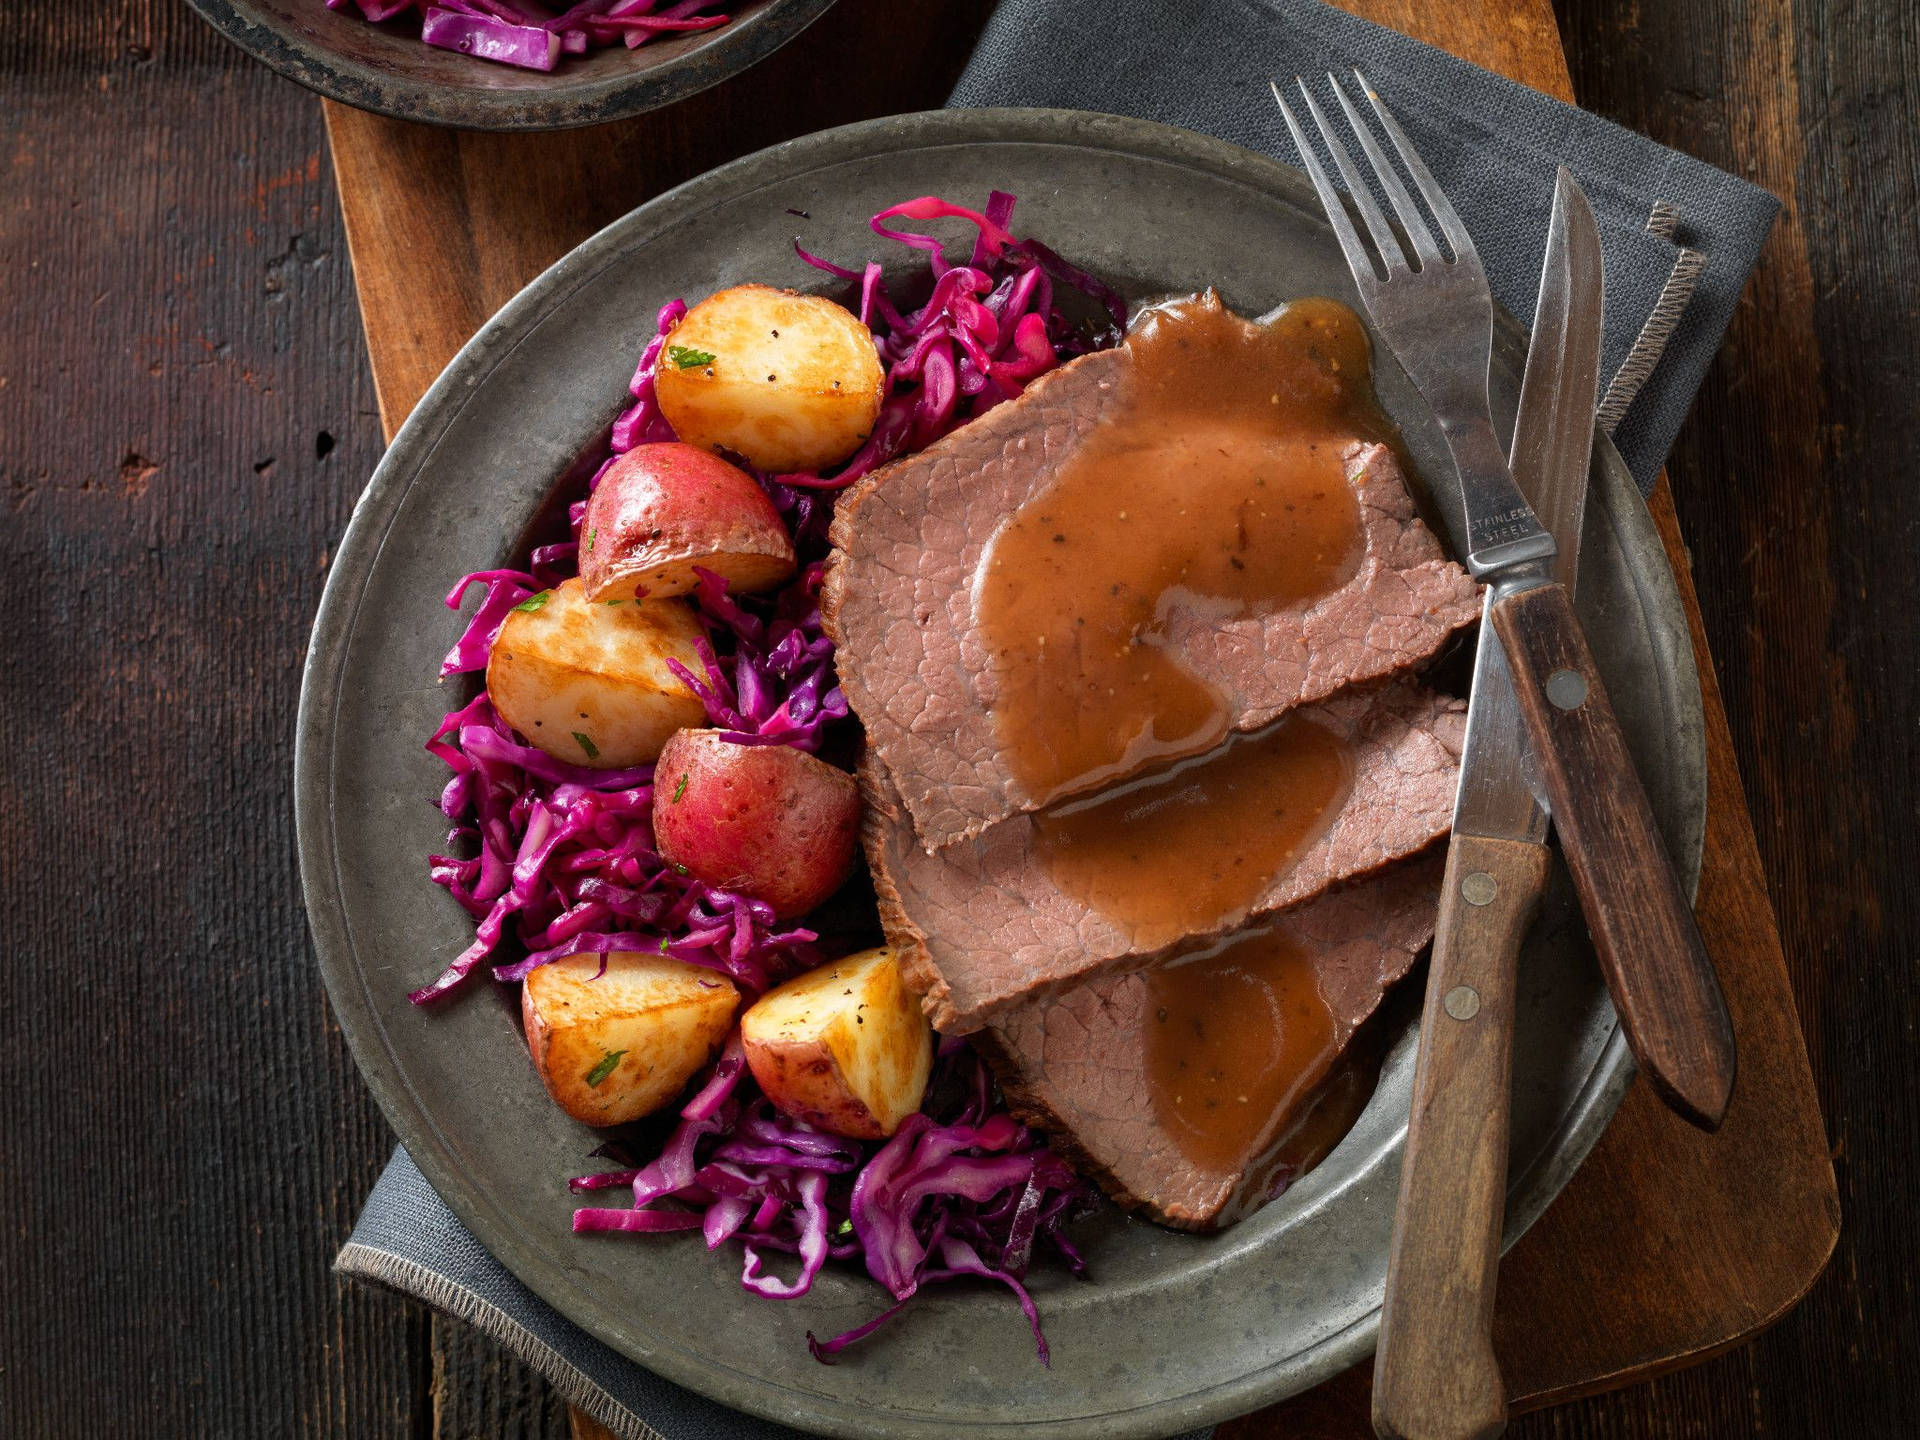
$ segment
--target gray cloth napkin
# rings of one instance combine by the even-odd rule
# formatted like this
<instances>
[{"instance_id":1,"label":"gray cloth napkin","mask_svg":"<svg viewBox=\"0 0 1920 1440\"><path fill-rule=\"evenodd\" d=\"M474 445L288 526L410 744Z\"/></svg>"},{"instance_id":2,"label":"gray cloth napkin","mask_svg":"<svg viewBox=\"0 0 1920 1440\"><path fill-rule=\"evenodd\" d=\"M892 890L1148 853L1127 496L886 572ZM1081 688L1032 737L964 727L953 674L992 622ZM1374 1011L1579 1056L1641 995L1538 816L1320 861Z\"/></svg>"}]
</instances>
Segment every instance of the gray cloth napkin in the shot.
<instances>
[{"instance_id":1,"label":"gray cloth napkin","mask_svg":"<svg viewBox=\"0 0 1920 1440\"><path fill-rule=\"evenodd\" d=\"M786 1440L801 1433L784 1426L750 1417L678 1386L623 1357L565 1319L515 1278L461 1225L401 1147L377 1181L351 1237L335 1261L338 1273L377 1283L423 1301L478 1327L544 1375L567 1401L595 1417L624 1440Z\"/></svg>"},{"instance_id":2,"label":"gray cloth napkin","mask_svg":"<svg viewBox=\"0 0 1920 1440\"><path fill-rule=\"evenodd\" d=\"M1720 171L1403 37L1308 0L1002 0L950 104L1044 106L1123 113L1200 130L1292 163L1297 159L1266 88L1268 79L1360 66L1387 100L1474 233L1497 299L1525 322L1531 318L1557 165L1570 164L1595 205L1607 261L1607 393L1600 412L1643 488L1651 486L1719 342L1778 205L1770 195ZM752 1440L796 1433L718 1406L622 1358L565 1320L518 1282L462 1228L402 1149L379 1180L335 1268L427 1302L477 1325L545 1374L565 1397L629 1440Z\"/></svg>"},{"instance_id":3,"label":"gray cloth napkin","mask_svg":"<svg viewBox=\"0 0 1920 1440\"><path fill-rule=\"evenodd\" d=\"M956 106L1037 106L1117 113L1182 126L1297 164L1298 158L1267 85L1276 78L1291 91L1291 78L1362 69L1392 110L1473 234L1496 300L1524 323L1531 323L1558 165L1569 165L1595 207L1605 255L1607 296L1601 416L1644 492L1650 490L1722 337L1780 203L1764 190L1622 128L1315 0L1124 0L1002 0L949 103Z\"/></svg>"}]
</instances>

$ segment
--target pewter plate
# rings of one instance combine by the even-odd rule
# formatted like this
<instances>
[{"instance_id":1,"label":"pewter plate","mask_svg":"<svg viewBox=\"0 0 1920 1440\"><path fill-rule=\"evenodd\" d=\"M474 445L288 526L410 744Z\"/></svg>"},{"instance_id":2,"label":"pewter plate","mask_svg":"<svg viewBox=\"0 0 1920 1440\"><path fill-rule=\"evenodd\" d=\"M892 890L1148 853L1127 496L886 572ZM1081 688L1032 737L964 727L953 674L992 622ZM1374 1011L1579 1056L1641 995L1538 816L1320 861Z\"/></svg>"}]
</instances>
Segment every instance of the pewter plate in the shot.
<instances>
[{"instance_id":1,"label":"pewter plate","mask_svg":"<svg viewBox=\"0 0 1920 1440\"><path fill-rule=\"evenodd\" d=\"M1166 1435L1242 1413L1315 1383L1366 1356L1374 1343L1410 1088L1418 996L1405 986L1387 1011L1396 1033L1374 1101L1332 1157L1254 1218L1215 1238L1180 1235L1106 1211L1082 1229L1095 1284L1043 1272L1033 1283L1054 1353L1043 1369L1015 1308L999 1288L938 1289L833 1369L809 1359L803 1332L833 1333L875 1314L883 1296L863 1274L833 1268L803 1301L771 1304L740 1291L737 1260L684 1237L575 1239L564 1177L582 1170L595 1137L553 1107L526 1062L512 1008L484 987L425 1012L404 997L467 943L469 920L427 880L423 857L443 840L440 766L420 748L450 699L433 679L455 624L437 602L457 574L505 561L559 475L617 411L659 304L746 280L820 289L789 247L797 230L812 251L851 262L882 253L865 220L887 204L931 192L978 204L994 186L1019 195L1016 230L1033 234L1142 299L1214 285L1238 312L1259 315L1293 295L1355 297L1311 190L1298 172L1224 143L1142 122L1058 111L962 111L897 117L823 133L747 157L652 201L575 249L505 307L456 358L405 424L362 497L334 563L307 659L296 759L299 837L312 932L336 1012L371 1087L421 1170L476 1236L535 1292L609 1345L673 1380L746 1411L824 1434L867 1437L1138 1437ZM1689 887L1697 876L1705 810L1702 708L1682 608L1651 519L1611 444L1597 445L1579 604L1665 834ZM1509 1241L1533 1221L1576 1168L1613 1115L1633 1070L1562 874L1524 953L1516 1055ZM1389 361L1376 380L1445 521L1454 492L1432 419ZM1496 344L1494 388L1509 424L1524 350L1519 327L1503 320Z\"/></svg>"}]
</instances>

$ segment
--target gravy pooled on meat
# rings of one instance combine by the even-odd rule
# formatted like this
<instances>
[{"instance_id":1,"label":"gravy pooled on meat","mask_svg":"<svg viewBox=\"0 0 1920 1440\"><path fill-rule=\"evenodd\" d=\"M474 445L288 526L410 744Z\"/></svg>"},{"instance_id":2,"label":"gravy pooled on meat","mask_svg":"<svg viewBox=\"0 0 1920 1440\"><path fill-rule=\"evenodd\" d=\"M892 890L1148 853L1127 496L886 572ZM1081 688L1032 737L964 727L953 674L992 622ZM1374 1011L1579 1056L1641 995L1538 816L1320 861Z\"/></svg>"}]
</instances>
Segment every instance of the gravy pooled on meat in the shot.
<instances>
[{"instance_id":1,"label":"gravy pooled on meat","mask_svg":"<svg viewBox=\"0 0 1920 1440\"><path fill-rule=\"evenodd\" d=\"M1246 913L1266 888L1322 833L1351 791L1354 765L1351 740L1295 711L1258 734L1234 736L1215 749L1153 774L1035 815L1035 852L1055 884L1087 907L1161 944L1187 934L1210 932Z\"/></svg>"},{"instance_id":2,"label":"gravy pooled on meat","mask_svg":"<svg viewBox=\"0 0 1920 1440\"><path fill-rule=\"evenodd\" d=\"M1122 1203L1179 1228L1212 1229L1250 1212L1330 1151L1367 1101L1373 1070L1346 1054L1356 1032L1431 933L1439 858L1420 854L1448 829L1465 707L1404 677L1476 613L1476 588L1418 520L1371 390L1367 335L1354 313L1332 300L1299 300L1263 326L1234 316L1210 292L1143 311L1119 350L1082 357L928 450L867 477L839 502L822 608L847 696L867 727L865 840L888 941L939 1030L979 1036L1013 1104Z\"/></svg>"},{"instance_id":3,"label":"gravy pooled on meat","mask_svg":"<svg viewBox=\"0 0 1920 1440\"><path fill-rule=\"evenodd\" d=\"M1181 1229L1208 1230L1232 1223L1261 1205L1334 1149L1372 1094L1380 1047L1358 1034L1432 933L1443 856L1430 852L1368 879L1334 890L1206 950L1142 971L1101 977L1019 1007L979 1036L1018 1115L1047 1129L1062 1148L1124 1206Z\"/></svg>"},{"instance_id":4,"label":"gravy pooled on meat","mask_svg":"<svg viewBox=\"0 0 1920 1440\"><path fill-rule=\"evenodd\" d=\"M1054 601L1023 612L986 592L1020 578L985 563L998 538L1050 551L1076 551L1070 530L1009 528L1012 516L1043 514L1062 474L1082 469L1075 457L1128 430L1140 360L1125 346L1076 358L925 450L866 475L840 495L830 533L836 548L821 591L822 622L834 643L841 687L887 771L923 848L932 852L984 834L1000 821L1209 744L1212 726L1253 732L1289 711L1421 662L1479 613L1478 588L1421 521L1391 446L1354 434L1333 437L1331 463L1350 500L1327 503L1322 517L1337 520L1348 502L1357 516L1357 553L1344 580L1308 598L1276 602L1233 592L1202 595L1190 567L1186 582L1163 588L1136 647L1170 684L1201 684L1199 710L1163 723L1142 737L1140 716L1095 721L1086 731L1103 761L1041 759L1058 774L1113 761L1115 733L1123 758L1112 773L1036 795L1020 780L1003 739L1011 697L995 664L983 607L1009 635L1000 648L1062 633ZM1352 429L1374 434L1386 427L1367 412L1361 330L1338 306L1302 300L1287 313L1293 324L1318 314L1331 329L1306 335L1326 363L1294 362L1308 400L1274 406L1271 387L1253 392L1270 409L1331 416L1336 408L1309 380L1330 391L1351 385ZM1182 303L1212 329L1260 334L1207 299ZM1215 548L1215 573L1231 583L1263 573L1237 551ZM1340 567L1317 558L1273 585L1329 585ZM1145 517L1148 540L1181 505L1175 502ZM1133 506L1117 506L1107 531L1136 525ZM1177 427L1219 430L1221 419L1189 415ZM1227 541L1236 547L1240 536L1229 493ZM1043 674L1031 694L1034 708L1049 699ZM1301 564L1263 549L1260 565ZM1113 683L1114 703L1132 703L1131 688ZM1101 573L1093 579L1109 589L1124 577ZM1095 622L1045 646L1057 650ZM1188 521L1206 531L1187 496ZM1041 601L1049 571L1036 571ZM1305 446L1328 444L1303 430Z\"/></svg>"},{"instance_id":5,"label":"gravy pooled on meat","mask_svg":"<svg viewBox=\"0 0 1920 1440\"><path fill-rule=\"evenodd\" d=\"M1187 665L1169 642L1169 625L1180 615L1223 621L1309 604L1351 581L1365 551L1359 503L1343 472L1343 450L1356 438L1382 440L1388 432L1372 400L1365 333L1350 309L1330 300L1299 300L1267 326L1241 320L1208 295L1147 310L1124 341L1131 361L1118 402L1060 465L1051 483L1004 522L981 557L973 604L991 669L993 727L1008 769L1038 805L1124 777L1149 764L1206 750L1226 736L1233 720L1226 691Z\"/></svg>"},{"instance_id":6,"label":"gravy pooled on meat","mask_svg":"<svg viewBox=\"0 0 1920 1440\"><path fill-rule=\"evenodd\" d=\"M890 774L871 750L861 765L861 784L868 806L864 834L886 932L936 1028L951 1034L970 1034L1028 1000L1058 993L1076 981L1151 965L1211 945L1249 922L1298 906L1333 886L1358 879L1425 849L1448 831L1466 706L1412 682L1348 689L1297 713L1295 722L1328 731L1350 769L1327 809L1273 870L1262 866L1253 898L1204 924L1189 925L1147 896L1138 903L1148 918L1135 924L1129 899L1102 885L1089 862L1048 860L1041 825L1052 816L1027 814L995 825L978 837L929 854L917 842ZM1231 835L1196 812L1187 838L1167 842L1204 851L1200 856L1141 854L1138 869L1191 864L1201 873L1256 834L1263 822L1251 818L1244 836ZM1233 747L1257 757L1261 735ZM1126 836L1095 841L1124 849ZM1105 809L1103 796L1074 803ZM1212 756L1188 764L1210 769Z\"/></svg>"},{"instance_id":7,"label":"gravy pooled on meat","mask_svg":"<svg viewBox=\"0 0 1920 1440\"><path fill-rule=\"evenodd\" d=\"M1191 1162L1210 1170L1226 1170L1242 1159L1275 1115L1297 1113L1309 1093L1328 1074L1345 1038L1321 992L1313 953L1279 927L1243 935L1212 956L1160 967L1146 976L1149 1019L1145 1043L1149 1091L1155 1117Z\"/></svg>"}]
</instances>

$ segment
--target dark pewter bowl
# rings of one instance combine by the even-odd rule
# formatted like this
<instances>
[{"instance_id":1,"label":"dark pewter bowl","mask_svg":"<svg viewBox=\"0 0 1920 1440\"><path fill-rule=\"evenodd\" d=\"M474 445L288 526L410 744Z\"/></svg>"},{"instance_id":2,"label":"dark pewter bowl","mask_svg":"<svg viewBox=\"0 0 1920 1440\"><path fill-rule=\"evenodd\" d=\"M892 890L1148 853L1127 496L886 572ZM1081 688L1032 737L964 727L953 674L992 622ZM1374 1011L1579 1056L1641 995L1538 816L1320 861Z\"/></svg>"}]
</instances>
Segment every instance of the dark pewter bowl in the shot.
<instances>
[{"instance_id":1,"label":"dark pewter bowl","mask_svg":"<svg viewBox=\"0 0 1920 1440\"><path fill-rule=\"evenodd\" d=\"M835 1333L875 1314L884 1298L866 1275L833 1266L805 1300L770 1304L740 1290L737 1262L680 1237L575 1238L564 1177L585 1167L596 1137L554 1108L526 1061L515 1013L484 984L427 1012L404 998L466 944L472 925L427 879L423 857L442 841L441 766L420 747L451 698L432 678L457 625L437 604L453 576L509 557L558 478L617 412L659 304L745 280L823 289L789 248L797 228L812 251L851 262L881 252L865 220L892 201L933 192L978 202L994 186L1020 195L1016 226L1111 279L1135 302L1214 285L1239 312L1259 315L1294 295L1356 297L1311 189L1298 172L1222 142L1133 120L1049 111L956 111L891 118L811 136L737 161L640 207L555 264L482 329L419 404L375 473L336 555L308 655L299 722L296 790L302 870L315 944L338 1018L373 1091L420 1168L472 1232L531 1289L608 1345L673 1380L743 1410L823 1434L866 1437L1141 1437L1170 1435L1274 1402L1364 1358L1374 1344L1411 1087L1419 981L1402 988L1385 1012L1392 1040L1376 1095L1336 1152L1264 1211L1218 1237L1181 1235L1104 1210L1080 1231L1095 1283L1042 1272L1033 1283L1054 1354L1042 1368L1015 1307L999 1288L937 1289L832 1369L809 1359L803 1333ZM1706 810L1700 693L1679 596L1652 521L1615 450L1596 446L1579 605L1667 840L1689 886L1697 875ZM1517 1238L1560 1189L1611 1119L1633 1071L1564 873L1558 875L1521 961L1507 1237ZM1379 348L1379 394L1402 430L1440 521L1458 529L1458 501L1432 416ZM1510 422L1524 348L1520 327L1502 318L1493 366L1497 406Z\"/></svg>"},{"instance_id":2,"label":"dark pewter bowl","mask_svg":"<svg viewBox=\"0 0 1920 1440\"><path fill-rule=\"evenodd\" d=\"M480 130L546 130L572 128L632 116L684 99L756 65L824 13L834 0L741 0L728 10L732 22L717 29L658 39L631 51L619 45L563 59L553 72L529 71L423 45L403 22L370 25L353 14L330 11L322 0L188 0L209 24L256 59L323 96L354 107L412 121Z\"/></svg>"}]
</instances>

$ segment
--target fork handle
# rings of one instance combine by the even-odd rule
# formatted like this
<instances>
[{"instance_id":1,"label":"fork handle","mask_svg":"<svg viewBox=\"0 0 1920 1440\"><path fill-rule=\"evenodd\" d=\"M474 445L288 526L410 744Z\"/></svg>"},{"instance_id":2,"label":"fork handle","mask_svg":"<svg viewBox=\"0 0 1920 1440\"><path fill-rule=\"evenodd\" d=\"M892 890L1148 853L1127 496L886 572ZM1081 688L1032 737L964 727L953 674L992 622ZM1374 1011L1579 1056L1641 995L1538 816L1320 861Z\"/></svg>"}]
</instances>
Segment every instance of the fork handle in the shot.
<instances>
[{"instance_id":1,"label":"fork handle","mask_svg":"<svg viewBox=\"0 0 1920 1440\"><path fill-rule=\"evenodd\" d=\"M1493 625L1505 650L1522 714L1550 800L1553 818L1617 1012L1640 1067L1666 1104L1703 1131L1717 1130L1729 1102L1736 1071L1735 1045L1725 1001L1689 905L1672 868L1610 702L1565 587L1550 583L1496 598L1490 608Z\"/></svg>"},{"instance_id":2,"label":"fork handle","mask_svg":"<svg viewBox=\"0 0 1920 1440\"><path fill-rule=\"evenodd\" d=\"M1428 978L1374 1372L1373 1425L1380 1440L1486 1440L1504 1430L1507 1405L1490 1333L1506 1188L1517 954L1545 884L1550 854L1543 844L1456 833L1450 843Z\"/></svg>"}]
</instances>

